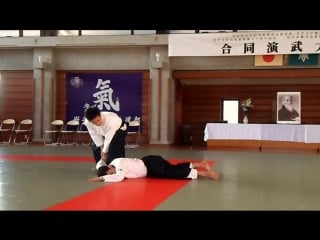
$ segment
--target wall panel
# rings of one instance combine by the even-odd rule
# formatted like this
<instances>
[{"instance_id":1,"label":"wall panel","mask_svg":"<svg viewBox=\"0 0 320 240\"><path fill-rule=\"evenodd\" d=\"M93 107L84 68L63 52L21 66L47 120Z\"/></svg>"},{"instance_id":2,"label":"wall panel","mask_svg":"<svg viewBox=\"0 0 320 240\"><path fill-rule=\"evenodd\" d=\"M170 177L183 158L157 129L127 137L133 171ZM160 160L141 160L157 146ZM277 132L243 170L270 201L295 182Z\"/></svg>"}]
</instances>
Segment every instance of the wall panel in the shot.
<instances>
[{"instance_id":1,"label":"wall panel","mask_svg":"<svg viewBox=\"0 0 320 240\"><path fill-rule=\"evenodd\" d=\"M18 122L23 119L28 118L33 119L34 113L34 84L33 71L1 71L0 86L0 121L1 121L7 118L13 118Z\"/></svg>"},{"instance_id":2,"label":"wall panel","mask_svg":"<svg viewBox=\"0 0 320 240\"><path fill-rule=\"evenodd\" d=\"M294 70L266 71L265 70L253 71L231 71L227 72L211 71L200 72L190 71L190 75L187 71L176 71L173 75L176 79L178 93L181 97L182 106L175 112L181 112L181 117L177 118L182 120L176 122L177 130L182 125L191 125L192 129L192 145L205 145L203 138L205 124L208 122L218 122L222 120L221 113L221 103L222 99L227 98L243 100L250 97L253 99L254 108L250 110L248 115L249 123L276 123L276 95L278 91L301 92L301 124L320 124L320 80L318 84L304 84L305 79L312 77L315 83L320 77L320 71L315 69L298 70ZM211 79L220 78L222 75L227 78L236 78L242 76L238 80L239 84L228 85L218 84L210 84L210 81L205 84L197 85L205 79ZM250 85L240 83L248 81L253 76L259 80ZM266 84L269 80L281 77L275 86ZM239 108L239 122L241 122L243 117L243 112ZM177 131L176 142L178 145L181 132ZM281 84L282 81L287 83L294 77L293 84Z\"/></svg>"}]
</instances>

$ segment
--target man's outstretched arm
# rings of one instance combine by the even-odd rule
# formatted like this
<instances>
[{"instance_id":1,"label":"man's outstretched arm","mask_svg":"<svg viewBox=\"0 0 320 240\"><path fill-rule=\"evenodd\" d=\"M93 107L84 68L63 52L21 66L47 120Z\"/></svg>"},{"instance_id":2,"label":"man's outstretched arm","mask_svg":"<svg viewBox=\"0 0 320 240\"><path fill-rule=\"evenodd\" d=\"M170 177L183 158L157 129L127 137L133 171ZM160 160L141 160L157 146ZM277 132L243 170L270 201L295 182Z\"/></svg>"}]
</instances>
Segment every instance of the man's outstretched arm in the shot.
<instances>
[{"instance_id":1,"label":"man's outstretched arm","mask_svg":"<svg viewBox=\"0 0 320 240\"><path fill-rule=\"evenodd\" d=\"M121 172L122 173L114 174L106 175L98 177L91 178L87 181L94 182L119 182L123 180L125 179L123 178L125 178L123 173Z\"/></svg>"},{"instance_id":2,"label":"man's outstretched arm","mask_svg":"<svg viewBox=\"0 0 320 240\"><path fill-rule=\"evenodd\" d=\"M104 181L103 177L93 177L95 178L91 178L87 181L94 182L104 182Z\"/></svg>"}]
</instances>

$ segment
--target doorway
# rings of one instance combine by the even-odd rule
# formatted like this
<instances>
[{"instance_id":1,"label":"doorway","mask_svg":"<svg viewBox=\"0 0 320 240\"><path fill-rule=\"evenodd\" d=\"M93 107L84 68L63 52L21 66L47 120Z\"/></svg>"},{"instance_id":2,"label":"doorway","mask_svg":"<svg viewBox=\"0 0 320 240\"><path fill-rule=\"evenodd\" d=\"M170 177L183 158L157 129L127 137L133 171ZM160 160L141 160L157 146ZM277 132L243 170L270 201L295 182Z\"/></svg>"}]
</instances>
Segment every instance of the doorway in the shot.
<instances>
[{"instance_id":1,"label":"doorway","mask_svg":"<svg viewBox=\"0 0 320 240\"><path fill-rule=\"evenodd\" d=\"M223 121L227 121L229 123L238 123L239 115L239 100L231 99L223 99L222 102L222 119Z\"/></svg>"}]
</instances>

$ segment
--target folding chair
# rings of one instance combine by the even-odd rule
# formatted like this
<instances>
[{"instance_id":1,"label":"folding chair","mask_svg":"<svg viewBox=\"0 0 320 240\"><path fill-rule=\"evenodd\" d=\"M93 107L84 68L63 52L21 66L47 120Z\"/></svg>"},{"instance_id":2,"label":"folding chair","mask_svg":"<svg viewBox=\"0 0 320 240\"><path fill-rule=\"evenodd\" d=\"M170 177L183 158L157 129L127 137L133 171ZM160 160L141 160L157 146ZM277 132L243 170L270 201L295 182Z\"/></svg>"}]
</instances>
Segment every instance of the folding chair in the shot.
<instances>
[{"instance_id":1,"label":"folding chair","mask_svg":"<svg viewBox=\"0 0 320 240\"><path fill-rule=\"evenodd\" d=\"M78 130L77 131L77 136L76 143L82 145L90 145L92 141L92 140L87 129L86 124L85 126L84 121L82 121L80 125Z\"/></svg>"},{"instance_id":2,"label":"folding chair","mask_svg":"<svg viewBox=\"0 0 320 240\"><path fill-rule=\"evenodd\" d=\"M129 123L127 125L128 128L127 137L126 147L129 148L136 148L140 146L140 137L141 133L140 120L132 120L134 121L129 121Z\"/></svg>"},{"instance_id":3,"label":"folding chair","mask_svg":"<svg viewBox=\"0 0 320 240\"><path fill-rule=\"evenodd\" d=\"M58 119L51 121L51 125L49 130L45 130L44 133L44 145L50 145L55 146L59 144L60 144L61 136L61 131L63 130L64 126L64 121L59 119Z\"/></svg>"},{"instance_id":4,"label":"folding chair","mask_svg":"<svg viewBox=\"0 0 320 240\"><path fill-rule=\"evenodd\" d=\"M0 125L0 144L10 144L14 131L16 123L17 122L13 119L6 119L2 121Z\"/></svg>"},{"instance_id":5,"label":"folding chair","mask_svg":"<svg viewBox=\"0 0 320 240\"><path fill-rule=\"evenodd\" d=\"M77 132L79 129L79 120L70 120L65 124L64 128L61 132L61 145L74 145L76 144L77 136Z\"/></svg>"},{"instance_id":6,"label":"folding chair","mask_svg":"<svg viewBox=\"0 0 320 240\"><path fill-rule=\"evenodd\" d=\"M24 119L19 122L17 129L14 130L14 134L15 132L13 143L16 144L28 144L30 140L32 132L33 123L31 119Z\"/></svg>"}]
</instances>

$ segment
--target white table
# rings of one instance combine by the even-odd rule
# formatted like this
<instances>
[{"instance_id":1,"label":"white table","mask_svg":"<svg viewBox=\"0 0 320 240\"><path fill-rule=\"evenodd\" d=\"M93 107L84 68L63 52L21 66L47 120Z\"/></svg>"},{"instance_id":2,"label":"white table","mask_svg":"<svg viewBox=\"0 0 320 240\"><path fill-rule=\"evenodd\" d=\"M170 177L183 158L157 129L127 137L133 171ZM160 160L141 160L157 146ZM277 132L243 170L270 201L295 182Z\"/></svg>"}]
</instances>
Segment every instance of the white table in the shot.
<instances>
[{"instance_id":1,"label":"white table","mask_svg":"<svg viewBox=\"0 0 320 240\"><path fill-rule=\"evenodd\" d=\"M305 142L308 143L319 143L320 141L320 125L305 125L306 130L305 133Z\"/></svg>"},{"instance_id":2,"label":"white table","mask_svg":"<svg viewBox=\"0 0 320 240\"><path fill-rule=\"evenodd\" d=\"M235 124L229 123L231 124L223 123L207 123L205 128L204 135L204 141L207 141L209 139L247 139L260 140L260 135L261 124Z\"/></svg>"},{"instance_id":3,"label":"white table","mask_svg":"<svg viewBox=\"0 0 320 240\"><path fill-rule=\"evenodd\" d=\"M272 141L283 143L287 142L291 142L293 144L300 143L306 145L309 147L313 144L320 145L320 125L311 125L289 124L249 124L215 123L207 123L204 132L204 141L217 140L228 140L232 141L239 140L254 140L261 141L260 148L262 145L266 146L265 142ZM316 145L317 151L319 151L319 147ZM298 145L292 145L292 147L296 147Z\"/></svg>"}]
</instances>

